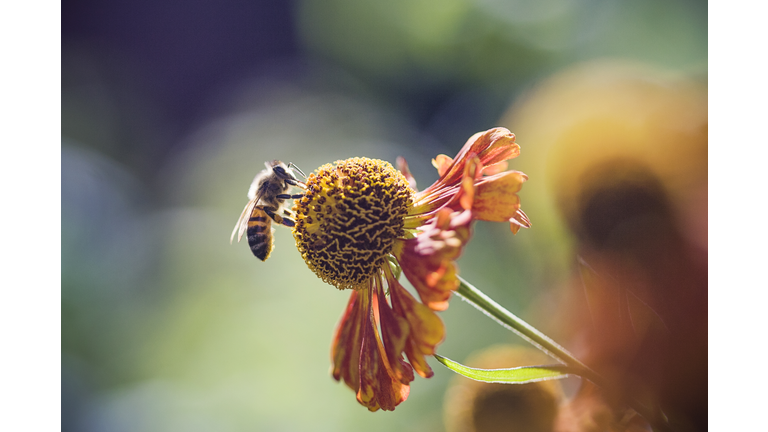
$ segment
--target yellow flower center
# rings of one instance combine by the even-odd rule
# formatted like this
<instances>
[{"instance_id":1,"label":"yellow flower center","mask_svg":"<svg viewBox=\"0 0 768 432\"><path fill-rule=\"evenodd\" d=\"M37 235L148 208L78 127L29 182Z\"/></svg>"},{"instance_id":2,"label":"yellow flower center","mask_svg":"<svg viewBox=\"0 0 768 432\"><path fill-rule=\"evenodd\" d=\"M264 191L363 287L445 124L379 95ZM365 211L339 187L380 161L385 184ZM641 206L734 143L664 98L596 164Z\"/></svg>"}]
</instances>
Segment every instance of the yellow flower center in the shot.
<instances>
[{"instance_id":1,"label":"yellow flower center","mask_svg":"<svg viewBox=\"0 0 768 432\"><path fill-rule=\"evenodd\" d=\"M385 263L397 238L404 235L404 219L412 202L413 192L404 176L387 162L364 158L354 158L324 165L308 177L306 195L295 203L293 210L296 214L296 224L293 231L297 246L309 268L324 281L341 289L359 289Z\"/></svg>"}]
</instances>

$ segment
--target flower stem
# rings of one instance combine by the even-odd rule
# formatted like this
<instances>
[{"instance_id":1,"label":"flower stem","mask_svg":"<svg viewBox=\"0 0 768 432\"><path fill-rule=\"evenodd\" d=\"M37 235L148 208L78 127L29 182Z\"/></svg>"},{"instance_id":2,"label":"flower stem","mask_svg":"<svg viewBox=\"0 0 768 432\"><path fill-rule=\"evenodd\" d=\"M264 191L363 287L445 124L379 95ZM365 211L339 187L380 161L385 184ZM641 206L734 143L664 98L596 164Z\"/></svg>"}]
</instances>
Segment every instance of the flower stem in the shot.
<instances>
[{"instance_id":1,"label":"flower stem","mask_svg":"<svg viewBox=\"0 0 768 432\"><path fill-rule=\"evenodd\" d=\"M503 326L511 330L555 359L574 369L573 373L587 379L602 388L610 388L606 380L579 360L556 342L500 305L481 291L459 276L460 285L456 293L478 309L497 321ZM657 410L652 410L633 398L628 404L652 424L655 430L664 431L669 431L670 427L663 414Z\"/></svg>"},{"instance_id":2,"label":"flower stem","mask_svg":"<svg viewBox=\"0 0 768 432\"><path fill-rule=\"evenodd\" d=\"M500 323L557 360L576 369L592 372L588 375L593 375L600 381L599 377L564 348L550 338L497 303L478 289L459 276L460 284L457 293L480 310L496 320ZM591 382L593 377L588 377Z\"/></svg>"}]
</instances>

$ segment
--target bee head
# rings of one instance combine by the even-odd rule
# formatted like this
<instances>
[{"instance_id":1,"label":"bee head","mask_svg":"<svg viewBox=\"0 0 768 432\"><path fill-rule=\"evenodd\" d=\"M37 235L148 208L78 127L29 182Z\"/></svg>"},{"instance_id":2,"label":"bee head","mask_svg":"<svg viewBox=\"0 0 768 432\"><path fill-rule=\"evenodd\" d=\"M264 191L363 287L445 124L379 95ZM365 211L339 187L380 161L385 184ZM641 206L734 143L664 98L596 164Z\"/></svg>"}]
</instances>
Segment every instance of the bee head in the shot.
<instances>
[{"instance_id":1,"label":"bee head","mask_svg":"<svg viewBox=\"0 0 768 432\"><path fill-rule=\"evenodd\" d=\"M295 180L296 178L292 168L298 170L304 177L304 173L291 163L287 165L279 160L274 160L271 162L266 162L265 164L267 168L272 170L277 176L281 178L285 178Z\"/></svg>"}]
</instances>

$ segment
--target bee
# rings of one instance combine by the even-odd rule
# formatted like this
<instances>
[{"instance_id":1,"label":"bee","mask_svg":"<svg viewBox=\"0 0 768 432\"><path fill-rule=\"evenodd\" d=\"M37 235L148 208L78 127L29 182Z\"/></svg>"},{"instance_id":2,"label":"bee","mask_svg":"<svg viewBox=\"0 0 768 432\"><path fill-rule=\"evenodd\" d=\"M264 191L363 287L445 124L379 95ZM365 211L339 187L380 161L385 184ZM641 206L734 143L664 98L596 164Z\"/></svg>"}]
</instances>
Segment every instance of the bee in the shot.
<instances>
[{"instance_id":1,"label":"bee","mask_svg":"<svg viewBox=\"0 0 768 432\"><path fill-rule=\"evenodd\" d=\"M247 228L247 235L248 243L254 255L262 261L266 261L273 248L273 234L274 230L271 226L271 221L287 227L293 227L295 223L289 210L284 208L285 200L302 198L304 194L288 194L291 186L306 189L306 185L297 179L292 170L294 167L302 176L306 177L302 171L292 163L286 165L277 159L271 162L265 162L266 169L256 175L250 187L248 194L249 201L246 205L231 234L230 242L231 244L236 234L239 242Z\"/></svg>"}]
</instances>

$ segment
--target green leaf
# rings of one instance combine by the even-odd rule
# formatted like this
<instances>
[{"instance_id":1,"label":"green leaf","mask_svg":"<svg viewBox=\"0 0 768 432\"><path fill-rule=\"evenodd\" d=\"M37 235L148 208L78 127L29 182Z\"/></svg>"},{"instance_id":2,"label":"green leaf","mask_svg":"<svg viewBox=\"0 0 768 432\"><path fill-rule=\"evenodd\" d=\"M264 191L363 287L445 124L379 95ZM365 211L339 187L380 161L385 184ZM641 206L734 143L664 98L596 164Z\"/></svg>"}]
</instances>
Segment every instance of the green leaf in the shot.
<instances>
[{"instance_id":1,"label":"green leaf","mask_svg":"<svg viewBox=\"0 0 768 432\"><path fill-rule=\"evenodd\" d=\"M435 354L434 357L445 366L455 372L468 378L479 381L491 383L518 384L522 384L555 379L561 379L567 377L569 373L574 373L574 369L564 365L550 365L530 366L502 369L481 369L468 367L442 356Z\"/></svg>"}]
</instances>

